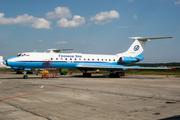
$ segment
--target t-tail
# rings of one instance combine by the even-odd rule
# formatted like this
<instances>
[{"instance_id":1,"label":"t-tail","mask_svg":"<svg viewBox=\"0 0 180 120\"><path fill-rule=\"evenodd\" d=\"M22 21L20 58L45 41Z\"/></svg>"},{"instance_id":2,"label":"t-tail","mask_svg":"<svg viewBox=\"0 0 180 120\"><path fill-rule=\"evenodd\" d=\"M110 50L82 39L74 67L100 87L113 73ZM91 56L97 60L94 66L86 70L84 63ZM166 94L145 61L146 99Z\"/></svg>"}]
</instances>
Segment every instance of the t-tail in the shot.
<instances>
[{"instance_id":1,"label":"t-tail","mask_svg":"<svg viewBox=\"0 0 180 120\"><path fill-rule=\"evenodd\" d=\"M127 63L138 62L144 59L143 56L143 54L146 42L152 40L156 39L160 39L173 38L171 37L161 37L149 38L135 37L131 37L129 38L134 39L134 41L132 45L130 47L126 52L117 54L120 58L119 59L120 62Z\"/></svg>"}]
</instances>

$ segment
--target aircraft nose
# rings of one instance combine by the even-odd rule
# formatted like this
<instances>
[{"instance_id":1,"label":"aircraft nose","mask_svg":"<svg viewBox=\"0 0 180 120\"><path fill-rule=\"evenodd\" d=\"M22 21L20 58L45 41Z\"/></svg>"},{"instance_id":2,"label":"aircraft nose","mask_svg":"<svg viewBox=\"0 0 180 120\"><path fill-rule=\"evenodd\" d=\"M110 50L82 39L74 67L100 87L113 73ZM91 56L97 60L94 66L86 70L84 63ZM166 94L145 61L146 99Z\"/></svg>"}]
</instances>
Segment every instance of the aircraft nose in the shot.
<instances>
[{"instance_id":1,"label":"aircraft nose","mask_svg":"<svg viewBox=\"0 0 180 120\"><path fill-rule=\"evenodd\" d=\"M4 60L3 63L4 65L8 65L8 61L6 60Z\"/></svg>"}]
</instances>

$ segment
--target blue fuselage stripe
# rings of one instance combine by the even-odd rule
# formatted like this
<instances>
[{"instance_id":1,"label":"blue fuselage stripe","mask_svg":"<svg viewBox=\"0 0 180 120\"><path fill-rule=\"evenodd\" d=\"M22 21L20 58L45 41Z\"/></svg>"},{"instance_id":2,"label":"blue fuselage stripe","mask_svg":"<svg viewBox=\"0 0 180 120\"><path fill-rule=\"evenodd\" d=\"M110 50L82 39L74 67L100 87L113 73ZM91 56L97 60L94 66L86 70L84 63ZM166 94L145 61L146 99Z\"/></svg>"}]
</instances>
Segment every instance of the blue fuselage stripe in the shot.
<instances>
[{"instance_id":1,"label":"blue fuselage stripe","mask_svg":"<svg viewBox=\"0 0 180 120\"><path fill-rule=\"evenodd\" d=\"M111 62L113 63L107 62L99 62L93 61L95 62L91 61L50 61L46 62L42 61L18 61L14 62L8 62L8 65L12 67L28 68L76 68L78 64L79 65L117 65L117 62Z\"/></svg>"}]
</instances>

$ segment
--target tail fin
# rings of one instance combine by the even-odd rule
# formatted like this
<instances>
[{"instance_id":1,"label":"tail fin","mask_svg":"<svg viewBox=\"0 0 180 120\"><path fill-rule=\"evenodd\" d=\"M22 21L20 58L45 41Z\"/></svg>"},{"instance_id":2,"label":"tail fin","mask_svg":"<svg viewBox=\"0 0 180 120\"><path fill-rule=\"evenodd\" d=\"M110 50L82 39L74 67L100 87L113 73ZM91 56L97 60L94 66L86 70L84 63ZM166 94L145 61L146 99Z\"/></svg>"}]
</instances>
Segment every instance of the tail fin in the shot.
<instances>
[{"instance_id":1,"label":"tail fin","mask_svg":"<svg viewBox=\"0 0 180 120\"><path fill-rule=\"evenodd\" d=\"M146 42L154 39L160 39L173 38L171 37L161 37L149 38L135 37L131 37L129 38L134 39L134 41L132 45L130 47L126 52L117 54L118 55L129 57L142 57L144 50L144 49Z\"/></svg>"}]
</instances>

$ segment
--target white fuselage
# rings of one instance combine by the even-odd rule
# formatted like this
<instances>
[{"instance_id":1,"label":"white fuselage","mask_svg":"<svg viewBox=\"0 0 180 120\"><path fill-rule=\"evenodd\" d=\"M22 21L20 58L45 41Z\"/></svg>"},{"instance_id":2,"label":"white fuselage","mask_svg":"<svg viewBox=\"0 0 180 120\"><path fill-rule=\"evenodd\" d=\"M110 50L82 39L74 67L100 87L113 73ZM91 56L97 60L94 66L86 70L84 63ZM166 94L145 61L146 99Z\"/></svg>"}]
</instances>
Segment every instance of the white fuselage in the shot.
<instances>
[{"instance_id":1,"label":"white fuselage","mask_svg":"<svg viewBox=\"0 0 180 120\"><path fill-rule=\"evenodd\" d=\"M48 67L57 68L76 68L77 65L83 65L87 64L96 65L115 65L119 64L119 55L106 55L90 54L72 53L54 53L52 52L48 53L36 52L38 53L30 52L28 53L22 53L21 56L18 56L7 59L8 61L7 65L12 67L27 68L44 68Z\"/></svg>"}]
</instances>

